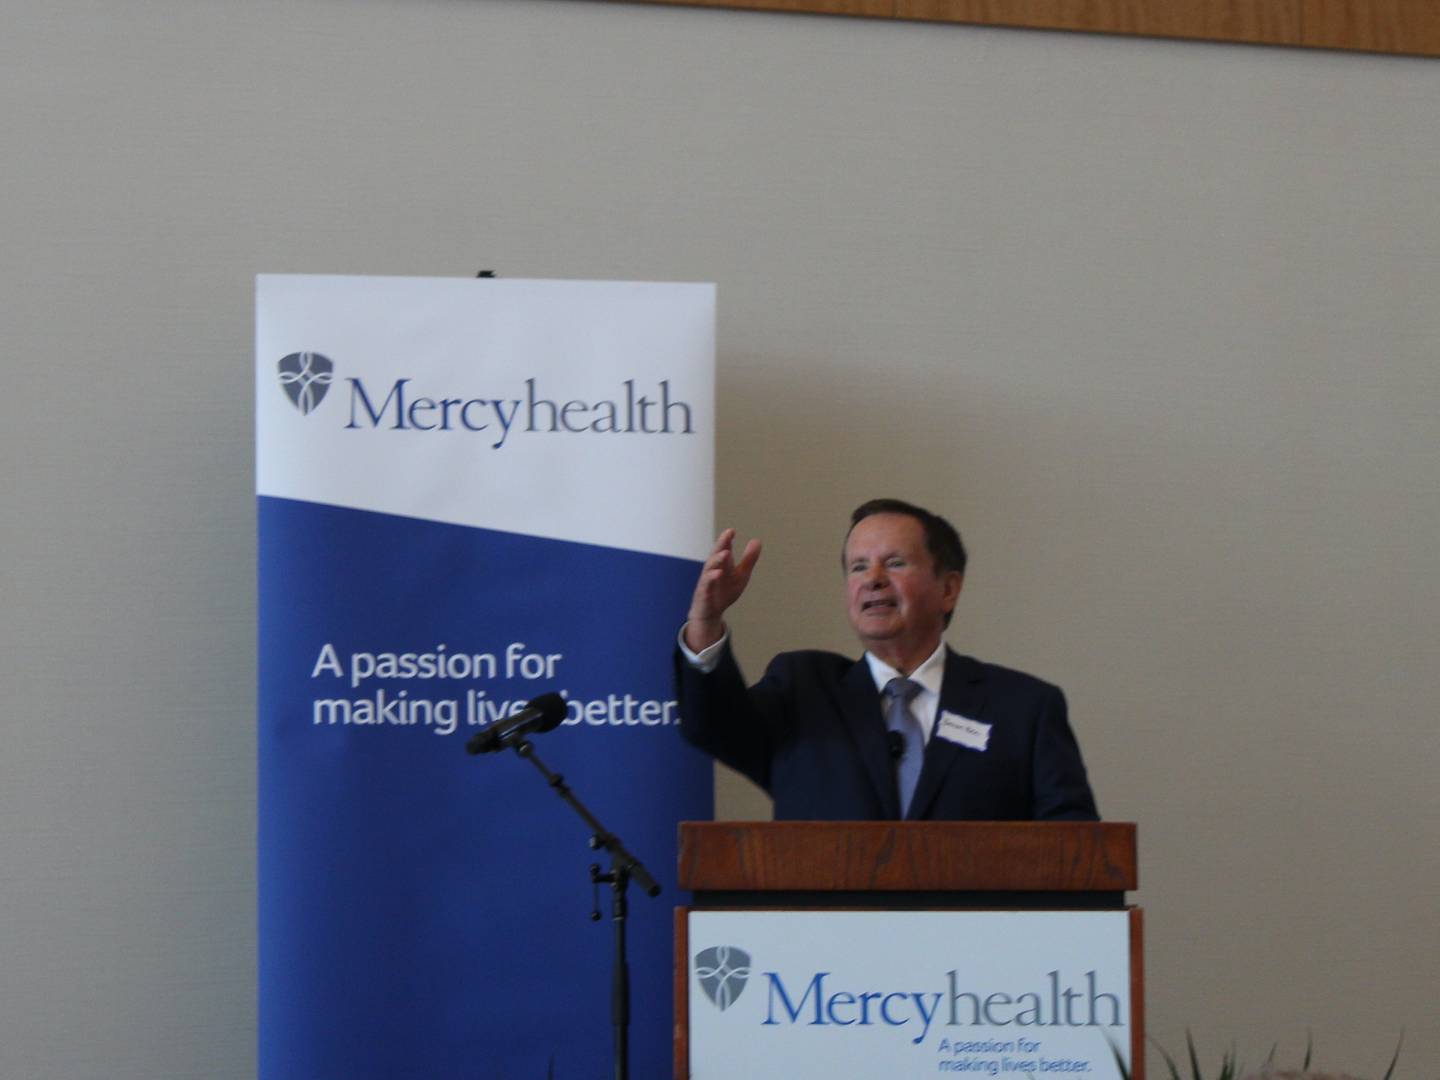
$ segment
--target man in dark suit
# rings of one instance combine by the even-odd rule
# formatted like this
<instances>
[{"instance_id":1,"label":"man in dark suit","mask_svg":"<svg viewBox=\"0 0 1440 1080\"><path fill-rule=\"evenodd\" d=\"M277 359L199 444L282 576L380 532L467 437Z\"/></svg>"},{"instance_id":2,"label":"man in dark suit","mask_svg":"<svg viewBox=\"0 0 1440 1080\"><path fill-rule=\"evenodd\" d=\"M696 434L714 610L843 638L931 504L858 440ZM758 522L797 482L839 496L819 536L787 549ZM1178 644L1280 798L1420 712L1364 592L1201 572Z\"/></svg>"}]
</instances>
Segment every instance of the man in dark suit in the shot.
<instances>
[{"instance_id":1,"label":"man in dark suit","mask_svg":"<svg viewBox=\"0 0 1440 1080\"><path fill-rule=\"evenodd\" d=\"M776 819L1096 820L1097 813L1060 689L1030 676L956 654L942 640L962 588L966 557L958 532L939 515L898 500L880 498L856 509L843 548L848 619L867 652L859 661L816 650L781 654L772 661L760 682L748 689L731 653L723 615L744 593L761 552L753 539L736 561L733 530L723 531L699 576L676 658L682 732L688 740L750 778L773 796Z\"/></svg>"}]
</instances>

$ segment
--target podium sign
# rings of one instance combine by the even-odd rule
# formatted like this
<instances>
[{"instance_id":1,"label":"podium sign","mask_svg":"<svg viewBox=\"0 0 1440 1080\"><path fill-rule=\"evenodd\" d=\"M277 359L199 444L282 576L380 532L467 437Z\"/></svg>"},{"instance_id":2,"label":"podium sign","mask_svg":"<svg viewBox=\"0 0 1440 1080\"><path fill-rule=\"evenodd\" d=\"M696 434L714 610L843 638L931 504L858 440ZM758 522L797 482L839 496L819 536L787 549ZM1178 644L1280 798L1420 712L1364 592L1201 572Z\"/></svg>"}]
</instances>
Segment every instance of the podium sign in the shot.
<instances>
[{"instance_id":1,"label":"podium sign","mask_svg":"<svg viewBox=\"0 0 1440 1080\"><path fill-rule=\"evenodd\" d=\"M690 911L687 916L689 1069L695 1080L749 1076L898 1078L956 1074L1019 1078L1120 1077L1115 1052L1128 1064L1139 1004L1131 996L1131 911L855 911Z\"/></svg>"}]
</instances>

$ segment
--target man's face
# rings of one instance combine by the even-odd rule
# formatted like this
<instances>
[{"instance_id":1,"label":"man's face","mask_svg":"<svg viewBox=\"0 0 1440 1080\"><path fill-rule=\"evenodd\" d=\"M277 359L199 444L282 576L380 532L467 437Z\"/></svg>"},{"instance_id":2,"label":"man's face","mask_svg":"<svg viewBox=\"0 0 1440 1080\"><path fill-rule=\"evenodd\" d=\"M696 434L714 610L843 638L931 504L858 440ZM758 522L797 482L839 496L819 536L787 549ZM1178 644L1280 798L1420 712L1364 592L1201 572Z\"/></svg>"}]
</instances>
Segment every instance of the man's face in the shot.
<instances>
[{"instance_id":1,"label":"man's face","mask_svg":"<svg viewBox=\"0 0 1440 1080\"><path fill-rule=\"evenodd\" d=\"M939 644L947 614L953 610L961 589L962 577L956 570L938 574L925 543L924 527L919 520L908 515L884 513L866 517L854 526L845 543L845 564L848 616L854 630L867 649L893 666L900 667L892 656L918 665Z\"/></svg>"}]
</instances>

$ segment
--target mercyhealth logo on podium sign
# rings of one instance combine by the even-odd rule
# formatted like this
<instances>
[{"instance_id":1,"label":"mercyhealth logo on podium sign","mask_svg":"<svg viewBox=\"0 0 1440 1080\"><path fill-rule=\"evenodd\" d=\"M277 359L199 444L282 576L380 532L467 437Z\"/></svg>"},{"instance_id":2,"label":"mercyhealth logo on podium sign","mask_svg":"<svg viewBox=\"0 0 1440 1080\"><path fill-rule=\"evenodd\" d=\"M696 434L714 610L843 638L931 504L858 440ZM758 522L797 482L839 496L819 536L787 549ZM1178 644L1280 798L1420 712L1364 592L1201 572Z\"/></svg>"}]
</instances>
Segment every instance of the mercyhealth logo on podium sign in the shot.
<instances>
[{"instance_id":1,"label":"mercyhealth logo on podium sign","mask_svg":"<svg viewBox=\"0 0 1440 1080\"><path fill-rule=\"evenodd\" d=\"M689 940L695 944L721 940L732 944L703 946L691 958L689 1020L690 1070L696 1080L737 1076L913 1077L959 1073L1015 1077L1119 1077L1115 1053L1128 1063L1131 1034L1129 924L1127 912L1070 912L696 911L689 914Z\"/></svg>"},{"instance_id":2,"label":"mercyhealth logo on podium sign","mask_svg":"<svg viewBox=\"0 0 1440 1080\"><path fill-rule=\"evenodd\" d=\"M630 894L631 1060L636 1076L663 1076L671 1059L672 918L677 821L710 816L712 765L680 740L669 667L699 562L713 544L714 286L689 284L261 275L257 282L256 403L259 542L259 1080L602 1075L612 1057L609 924L591 923L588 832L529 765L513 754L466 755L467 739L547 692L566 700L566 717L535 748L662 883L660 900Z\"/></svg>"},{"instance_id":3,"label":"mercyhealth logo on podium sign","mask_svg":"<svg viewBox=\"0 0 1440 1080\"><path fill-rule=\"evenodd\" d=\"M694 968L700 987L708 999L722 1012L737 1000L744 989L750 974L750 957L745 951L731 946L716 946L697 953L694 958Z\"/></svg>"}]
</instances>

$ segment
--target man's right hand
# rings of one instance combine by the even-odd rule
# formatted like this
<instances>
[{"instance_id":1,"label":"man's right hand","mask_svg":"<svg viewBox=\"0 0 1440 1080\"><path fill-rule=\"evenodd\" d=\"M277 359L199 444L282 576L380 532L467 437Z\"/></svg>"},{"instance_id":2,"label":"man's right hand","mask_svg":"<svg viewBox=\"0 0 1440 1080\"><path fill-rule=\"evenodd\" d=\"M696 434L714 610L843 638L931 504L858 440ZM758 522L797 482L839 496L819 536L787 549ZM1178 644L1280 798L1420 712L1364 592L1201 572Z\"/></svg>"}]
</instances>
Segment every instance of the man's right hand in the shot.
<instances>
[{"instance_id":1,"label":"man's right hand","mask_svg":"<svg viewBox=\"0 0 1440 1080\"><path fill-rule=\"evenodd\" d=\"M721 640L724 634L723 614L738 600L745 590L761 552L761 542L757 539L750 539L737 563L734 557L735 529L723 530L703 566L695 587L684 632L685 643L690 650L697 653Z\"/></svg>"}]
</instances>

